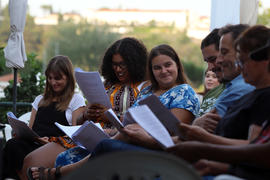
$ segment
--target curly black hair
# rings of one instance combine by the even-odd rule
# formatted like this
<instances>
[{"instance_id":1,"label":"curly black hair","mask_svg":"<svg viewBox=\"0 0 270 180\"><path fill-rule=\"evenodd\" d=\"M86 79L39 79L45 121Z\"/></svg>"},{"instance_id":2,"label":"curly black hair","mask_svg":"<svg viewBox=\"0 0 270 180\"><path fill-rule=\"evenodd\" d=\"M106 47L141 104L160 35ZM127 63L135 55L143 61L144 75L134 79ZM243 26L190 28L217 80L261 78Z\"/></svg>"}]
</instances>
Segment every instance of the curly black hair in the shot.
<instances>
[{"instance_id":1,"label":"curly black hair","mask_svg":"<svg viewBox=\"0 0 270 180\"><path fill-rule=\"evenodd\" d=\"M105 84L109 83L110 84L114 84L120 82L115 73L112 67L112 61L113 55L119 54L122 57L126 64L128 69L130 80L133 84L134 83L145 81L147 56L148 56L146 48L142 42L134 38L130 37L127 37L122 39L118 40L111 45L106 51L103 58L101 68L100 67L101 74L104 78L105 80Z\"/></svg>"}]
</instances>

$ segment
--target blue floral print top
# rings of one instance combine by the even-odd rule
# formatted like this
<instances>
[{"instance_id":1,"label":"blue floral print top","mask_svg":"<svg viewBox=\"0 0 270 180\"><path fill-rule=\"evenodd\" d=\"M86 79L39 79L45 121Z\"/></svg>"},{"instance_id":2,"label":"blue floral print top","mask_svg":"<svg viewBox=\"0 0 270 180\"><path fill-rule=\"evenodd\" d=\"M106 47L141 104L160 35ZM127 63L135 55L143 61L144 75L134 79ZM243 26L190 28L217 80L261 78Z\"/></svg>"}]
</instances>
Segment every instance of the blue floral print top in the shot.
<instances>
[{"instance_id":1,"label":"blue floral print top","mask_svg":"<svg viewBox=\"0 0 270 180\"><path fill-rule=\"evenodd\" d=\"M195 92L190 85L186 84L181 84L170 89L164 93L159 96L159 98L162 103L166 108L170 109L179 108L184 109L190 111L196 118L197 116L199 111L200 105L199 100ZM142 90L138 96L136 101L133 105L133 107L138 106L138 102L143 99L153 94L153 92L150 85Z\"/></svg>"}]
</instances>

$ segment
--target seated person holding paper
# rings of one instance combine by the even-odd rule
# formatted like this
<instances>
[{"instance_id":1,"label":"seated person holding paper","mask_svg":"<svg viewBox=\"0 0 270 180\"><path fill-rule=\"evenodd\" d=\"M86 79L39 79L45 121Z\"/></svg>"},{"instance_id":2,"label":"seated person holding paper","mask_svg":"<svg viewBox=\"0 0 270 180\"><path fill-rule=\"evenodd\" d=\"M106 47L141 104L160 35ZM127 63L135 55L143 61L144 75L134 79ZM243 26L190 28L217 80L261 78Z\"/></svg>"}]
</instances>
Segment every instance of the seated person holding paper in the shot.
<instances>
[{"instance_id":1,"label":"seated person holding paper","mask_svg":"<svg viewBox=\"0 0 270 180\"><path fill-rule=\"evenodd\" d=\"M233 169L240 171L234 173L245 178L253 173L257 174L259 178L254 177L249 179L259 179L260 176L269 178L269 174L269 169L260 168L256 162L256 152L253 154L245 150L256 148L257 153L263 153L258 160L259 163L264 161L264 157L268 158L269 144L269 121L262 131L260 138L251 143L268 143L263 146L259 145L254 146L246 145L256 138L260 131L253 127L259 127L265 120L269 120L270 84L270 57L269 53L270 45L269 39L270 35L270 29L263 26L253 26L246 31L235 41L239 67L242 71L243 76L246 82L255 86L256 90L240 98L235 105L230 107L224 117L228 120L226 125L223 130L221 135L229 138L213 135L198 127L194 126L189 126L182 123L180 127L183 133L188 140L196 140L213 143L211 144L195 143L189 142L185 143L181 143L177 146L171 149L171 151L186 159L193 158L197 160L200 158L208 158L211 160L217 160L232 163L237 163L239 169ZM145 132L139 127L125 127L123 131L130 136L134 143L148 147L151 145L158 148L158 144ZM104 141L100 146L99 153L108 151L108 148L113 147L110 151L122 150L119 142L114 142ZM212 162L207 162L204 169L211 169L206 173L216 173L216 170L228 170L223 168L229 167ZM261 58L259 53L259 59L253 53L263 48L267 49L268 53L261 53L266 55ZM133 149L133 147L122 145L126 149ZM241 161L249 162L251 164L241 164ZM222 144L223 146L213 145L214 144ZM249 136L249 141L240 139L247 139ZM235 145L233 146L225 146L223 145ZM230 151L231 155L227 153ZM243 158L241 156L243 152Z\"/></svg>"},{"instance_id":2,"label":"seated person holding paper","mask_svg":"<svg viewBox=\"0 0 270 180\"><path fill-rule=\"evenodd\" d=\"M101 68L101 75L104 77L105 81L104 85L112 105L114 112L118 115L119 119L122 119L122 115L129 107L133 105L140 91L145 84L145 73L147 57L147 50L143 43L136 39L127 37L119 40L113 43L106 51L102 60ZM78 119L78 124L82 124L86 120L90 120L101 123L104 129L110 136L114 135L117 131L103 114L108 109L103 106L99 104L89 104L86 109L81 115ZM56 161L56 166L62 166L67 164L71 164L78 161L84 157L89 154L89 152L79 147L75 147L64 152L59 155Z\"/></svg>"},{"instance_id":3,"label":"seated person holding paper","mask_svg":"<svg viewBox=\"0 0 270 180\"><path fill-rule=\"evenodd\" d=\"M145 73L147 57L147 50L143 43L136 39L127 37L119 40L113 43L106 51L103 58L100 70L101 70L101 74L105 80L104 85L112 105L114 111L121 120L122 116L129 107L133 105L139 93L142 88L146 84L145 79ZM108 109L100 104L89 104L86 109L81 115L77 122L80 124L87 120L92 120L92 121L101 123L104 129L111 127L111 123L108 120L104 115L104 112Z\"/></svg>"},{"instance_id":4,"label":"seated person holding paper","mask_svg":"<svg viewBox=\"0 0 270 180\"><path fill-rule=\"evenodd\" d=\"M38 156L38 158L34 160L36 164L32 165L45 165L49 167L52 166L58 153L59 153L70 147L74 147L75 144L72 143L69 138L65 137L63 132L54 125L54 122L58 122L65 125L75 125L77 117L81 114L84 108L85 104L84 98L81 95L74 93L75 86L75 82L72 63L68 57L64 56L56 56L51 59L45 71L46 79L46 84L44 94L37 97L33 103L33 107L30 120L29 127L38 134L41 138L34 141L32 140L22 139L16 136L7 142L4 148L3 163L3 177L6 178L10 177L11 178L18 179L17 172L22 180L26 178L25 174L26 170L23 166L24 159L26 155L37 152L41 152L44 150L45 155ZM46 151L46 147L50 147L50 151Z\"/></svg>"},{"instance_id":5,"label":"seated person holding paper","mask_svg":"<svg viewBox=\"0 0 270 180\"><path fill-rule=\"evenodd\" d=\"M148 64L147 63L150 78L152 85L147 87L143 89L133 106L137 106L139 101L153 94L157 95L162 103L178 118L182 122L190 124L197 114L199 109L199 100L197 97L195 92L186 82L185 76L183 71L183 67L177 54L174 49L167 45L160 45L154 48L153 48L149 55ZM64 166L59 171L64 174L71 171L81 165L87 162L88 158L84 158L84 159L80 161L70 165ZM38 178L40 174L38 171L38 168L32 168L34 177ZM127 125L128 127L131 125ZM133 125L136 126L136 124Z\"/></svg>"}]
</instances>

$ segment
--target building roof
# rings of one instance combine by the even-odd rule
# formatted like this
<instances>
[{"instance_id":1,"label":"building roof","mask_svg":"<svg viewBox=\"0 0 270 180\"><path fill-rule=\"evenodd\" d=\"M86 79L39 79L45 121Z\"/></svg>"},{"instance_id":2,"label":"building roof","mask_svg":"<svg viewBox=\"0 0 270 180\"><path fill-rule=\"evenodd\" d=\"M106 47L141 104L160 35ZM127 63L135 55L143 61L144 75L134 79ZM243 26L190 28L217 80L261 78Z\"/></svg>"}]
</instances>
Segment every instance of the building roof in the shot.
<instances>
[{"instance_id":1,"label":"building roof","mask_svg":"<svg viewBox=\"0 0 270 180\"><path fill-rule=\"evenodd\" d=\"M9 74L8 74L0 76L0 82L7 82L14 79L14 75L11 73ZM18 74L17 78L17 82L20 81L20 77Z\"/></svg>"}]
</instances>

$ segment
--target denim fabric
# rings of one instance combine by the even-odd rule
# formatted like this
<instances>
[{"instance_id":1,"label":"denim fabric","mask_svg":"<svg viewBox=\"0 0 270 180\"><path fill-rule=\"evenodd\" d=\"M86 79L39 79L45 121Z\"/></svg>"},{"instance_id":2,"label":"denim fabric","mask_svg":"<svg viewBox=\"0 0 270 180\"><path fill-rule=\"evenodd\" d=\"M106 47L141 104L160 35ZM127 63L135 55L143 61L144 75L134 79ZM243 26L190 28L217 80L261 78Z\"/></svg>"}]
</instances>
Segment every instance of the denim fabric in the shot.
<instances>
[{"instance_id":1,"label":"denim fabric","mask_svg":"<svg viewBox=\"0 0 270 180\"><path fill-rule=\"evenodd\" d=\"M90 154L90 152L82 148L78 147L74 147L74 148L69 149L59 154L56 159L55 163L55 167L64 166L70 164L72 164L79 161L84 158L88 155Z\"/></svg>"},{"instance_id":2,"label":"denim fabric","mask_svg":"<svg viewBox=\"0 0 270 180\"><path fill-rule=\"evenodd\" d=\"M224 90L220 95L216 101L215 105L214 106L217 110L218 114L222 117L224 116L226 112L228 107L234 104L235 101L239 99L244 95L254 90L256 88L246 83L245 82L241 74L234 79L228 83L227 82L226 87Z\"/></svg>"}]
</instances>

